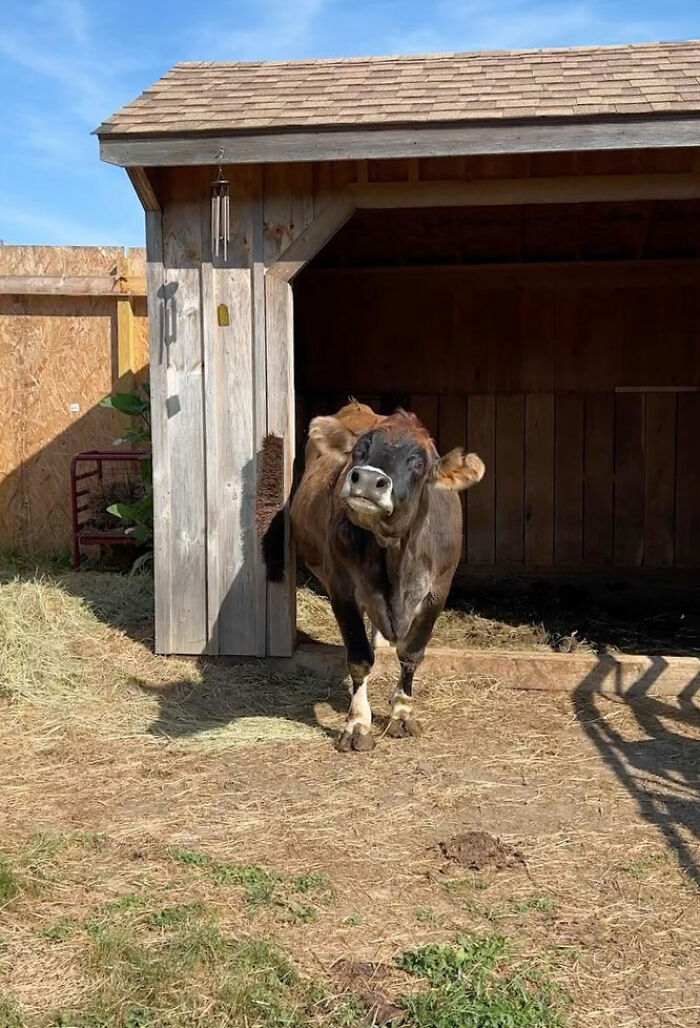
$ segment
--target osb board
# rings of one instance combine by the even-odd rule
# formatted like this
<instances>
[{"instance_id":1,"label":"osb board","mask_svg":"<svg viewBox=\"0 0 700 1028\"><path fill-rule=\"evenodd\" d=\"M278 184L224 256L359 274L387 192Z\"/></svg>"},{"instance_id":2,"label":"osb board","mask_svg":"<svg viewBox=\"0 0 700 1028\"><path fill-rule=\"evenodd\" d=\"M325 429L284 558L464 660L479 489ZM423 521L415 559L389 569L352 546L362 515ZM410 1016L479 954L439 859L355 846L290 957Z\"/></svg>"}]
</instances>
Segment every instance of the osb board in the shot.
<instances>
[{"instance_id":1,"label":"osb board","mask_svg":"<svg viewBox=\"0 0 700 1028\"><path fill-rule=\"evenodd\" d=\"M100 400L112 390L117 378L117 303L112 297L8 296L0 297L0 542L0 547L19 547L25 550L58 550L70 545L69 465L74 453L88 449L112 449L112 440L126 426L123 418L99 406ZM0 247L0 265L4 273L97 274L113 271L122 248L24 247ZM138 371L148 365L146 298L133 300L133 370ZM143 266L143 252L137 250L128 256L128 273L139 274ZM70 411L71 404L79 404L79 411Z\"/></svg>"},{"instance_id":2,"label":"osb board","mask_svg":"<svg viewBox=\"0 0 700 1028\"><path fill-rule=\"evenodd\" d=\"M4 245L0 247L0 275L104 275L113 274L119 261L126 257L129 262L130 273L135 276L145 275L145 252L143 248L132 248L126 251L121 247L55 246L38 246Z\"/></svg>"}]
</instances>

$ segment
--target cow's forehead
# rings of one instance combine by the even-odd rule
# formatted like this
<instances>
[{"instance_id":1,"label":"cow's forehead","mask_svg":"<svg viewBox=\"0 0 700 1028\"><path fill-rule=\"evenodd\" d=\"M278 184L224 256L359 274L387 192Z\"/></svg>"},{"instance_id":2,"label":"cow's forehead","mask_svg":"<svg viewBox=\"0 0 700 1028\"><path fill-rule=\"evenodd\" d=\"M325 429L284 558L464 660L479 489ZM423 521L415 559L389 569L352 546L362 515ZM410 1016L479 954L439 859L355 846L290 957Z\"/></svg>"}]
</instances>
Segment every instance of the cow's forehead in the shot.
<instances>
[{"instance_id":1,"label":"cow's forehead","mask_svg":"<svg viewBox=\"0 0 700 1028\"><path fill-rule=\"evenodd\" d=\"M420 422L416 415L405 411L400 410L385 419L382 423L374 428L373 433L378 437L383 437L394 446L414 444L424 447L429 453L433 451L434 445L429 433Z\"/></svg>"}]
</instances>

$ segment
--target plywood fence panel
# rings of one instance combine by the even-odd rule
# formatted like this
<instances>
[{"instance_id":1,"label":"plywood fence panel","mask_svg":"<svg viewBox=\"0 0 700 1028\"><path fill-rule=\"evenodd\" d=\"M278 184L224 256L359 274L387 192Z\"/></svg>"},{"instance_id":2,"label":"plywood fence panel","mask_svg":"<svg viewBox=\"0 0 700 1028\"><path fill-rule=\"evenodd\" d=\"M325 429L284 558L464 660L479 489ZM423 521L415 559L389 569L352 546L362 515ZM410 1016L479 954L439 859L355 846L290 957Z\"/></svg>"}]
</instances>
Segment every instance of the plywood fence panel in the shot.
<instances>
[{"instance_id":1,"label":"plywood fence panel","mask_svg":"<svg viewBox=\"0 0 700 1028\"><path fill-rule=\"evenodd\" d=\"M147 373L147 325L145 297L122 301L111 297L6 294L0 301L0 545L31 551L68 550L71 537L69 486L69 464L74 453L89 449L111 449L113 439L127 427L122 417L98 405L102 397L122 386L118 305L130 304L131 347L125 351L131 380ZM128 274L144 275L144 251L124 251L117 247L41 247L1 246L0 273L38 276L45 274L114 275L119 261Z\"/></svg>"}]
</instances>

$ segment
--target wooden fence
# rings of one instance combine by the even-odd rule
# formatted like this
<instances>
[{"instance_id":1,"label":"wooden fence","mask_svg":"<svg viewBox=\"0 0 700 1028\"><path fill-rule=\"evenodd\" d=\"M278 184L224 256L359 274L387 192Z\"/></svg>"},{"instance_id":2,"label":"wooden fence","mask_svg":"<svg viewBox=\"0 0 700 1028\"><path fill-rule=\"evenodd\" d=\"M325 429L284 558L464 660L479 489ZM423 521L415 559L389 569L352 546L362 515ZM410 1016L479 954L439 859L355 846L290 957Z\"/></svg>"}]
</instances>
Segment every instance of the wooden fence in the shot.
<instances>
[{"instance_id":1,"label":"wooden fence","mask_svg":"<svg viewBox=\"0 0 700 1028\"><path fill-rule=\"evenodd\" d=\"M64 247L0 246L0 548L18 548L29 551L58 550L70 545L69 462L74 453L83 450L108 448L124 426L122 417L98 405L101 399L116 388L128 388L148 361L144 250L115 247Z\"/></svg>"}]
</instances>

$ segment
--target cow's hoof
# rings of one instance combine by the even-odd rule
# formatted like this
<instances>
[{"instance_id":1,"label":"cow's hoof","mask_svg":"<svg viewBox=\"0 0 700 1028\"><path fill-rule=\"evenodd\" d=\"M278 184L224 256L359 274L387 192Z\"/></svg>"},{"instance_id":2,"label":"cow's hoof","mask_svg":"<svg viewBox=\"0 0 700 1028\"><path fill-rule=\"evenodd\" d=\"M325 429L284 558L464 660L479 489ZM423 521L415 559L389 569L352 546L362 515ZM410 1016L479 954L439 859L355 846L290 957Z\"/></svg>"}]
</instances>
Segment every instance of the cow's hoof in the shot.
<instances>
[{"instance_id":1,"label":"cow's hoof","mask_svg":"<svg viewBox=\"0 0 700 1028\"><path fill-rule=\"evenodd\" d=\"M422 736L422 728L419 722L412 718L407 719L391 718L386 729L386 734L395 739Z\"/></svg>"},{"instance_id":2,"label":"cow's hoof","mask_svg":"<svg viewBox=\"0 0 700 1028\"><path fill-rule=\"evenodd\" d=\"M356 725L351 733L346 730L341 732L336 743L336 749L340 752L346 753L352 750L359 752L366 752L370 751L374 748L375 744L374 738L370 731L362 731L361 726Z\"/></svg>"},{"instance_id":3,"label":"cow's hoof","mask_svg":"<svg viewBox=\"0 0 700 1028\"><path fill-rule=\"evenodd\" d=\"M361 726L356 725L352 734L352 748L359 752L367 752L372 750L376 744L373 736L369 730L362 731Z\"/></svg>"}]
</instances>

